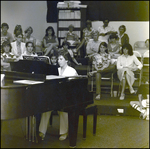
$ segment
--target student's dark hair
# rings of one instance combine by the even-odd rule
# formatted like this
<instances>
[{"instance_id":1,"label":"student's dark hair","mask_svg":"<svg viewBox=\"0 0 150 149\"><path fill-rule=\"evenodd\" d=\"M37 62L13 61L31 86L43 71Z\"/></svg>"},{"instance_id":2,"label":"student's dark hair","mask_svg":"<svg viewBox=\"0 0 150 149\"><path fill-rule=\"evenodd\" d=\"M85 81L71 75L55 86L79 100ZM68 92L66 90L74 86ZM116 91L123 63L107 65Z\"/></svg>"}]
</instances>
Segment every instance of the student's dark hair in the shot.
<instances>
[{"instance_id":1,"label":"student's dark hair","mask_svg":"<svg viewBox=\"0 0 150 149\"><path fill-rule=\"evenodd\" d=\"M124 33L126 30L126 26L125 25L121 25L120 27L119 25L119 30L121 27L124 28Z\"/></svg>"},{"instance_id":2,"label":"student's dark hair","mask_svg":"<svg viewBox=\"0 0 150 149\"><path fill-rule=\"evenodd\" d=\"M50 57L50 60L52 56L56 56L56 59L58 57L58 53L55 49L53 52L54 53L51 53L49 57Z\"/></svg>"},{"instance_id":3,"label":"student's dark hair","mask_svg":"<svg viewBox=\"0 0 150 149\"><path fill-rule=\"evenodd\" d=\"M70 43L66 41L63 41L62 46L63 47L65 45L69 46L68 47L69 49Z\"/></svg>"},{"instance_id":4,"label":"student's dark hair","mask_svg":"<svg viewBox=\"0 0 150 149\"><path fill-rule=\"evenodd\" d=\"M114 39L115 37L116 41L118 39L118 35L114 33L112 33L109 37L109 39Z\"/></svg>"},{"instance_id":5,"label":"student's dark hair","mask_svg":"<svg viewBox=\"0 0 150 149\"><path fill-rule=\"evenodd\" d=\"M48 30L50 30L51 28L52 32L52 36L56 35L55 34L54 28L52 26L48 26L50 27L47 27L46 31L44 32L46 32L45 36L48 36Z\"/></svg>"},{"instance_id":6,"label":"student's dark hair","mask_svg":"<svg viewBox=\"0 0 150 149\"><path fill-rule=\"evenodd\" d=\"M22 35L22 32L23 34L22 27L21 25L16 25L14 31L15 37L17 33L17 30L20 30Z\"/></svg>"},{"instance_id":7,"label":"student's dark hair","mask_svg":"<svg viewBox=\"0 0 150 149\"><path fill-rule=\"evenodd\" d=\"M129 44L124 44L122 47L121 51L123 55L123 49L126 49L124 48L128 49L128 55L132 56L133 54L133 49L131 45Z\"/></svg>"},{"instance_id":8,"label":"student's dark hair","mask_svg":"<svg viewBox=\"0 0 150 149\"><path fill-rule=\"evenodd\" d=\"M28 26L24 32L25 33L27 33L30 28L31 30L31 35L33 33L33 29L30 25L29 28Z\"/></svg>"},{"instance_id":9,"label":"student's dark hair","mask_svg":"<svg viewBox=\"0 0 150 149\"><path fill-rule=\"evenodd\" d=\"M110 22L108 18L105 18L101 21L105 22L105 20L107 20L109 24L109 22Z\"/></svg>"},{"instance_id":10,"label":"student's dark hair","mask_svg":"<svg viewBox=\"0 0 150 149\"><path fill-rule=\"evenodd\" d=\"M107 44L106 42L101 42L98 49L98 53L100 53L100 48L102 44L104 47L106 47L106 48L105 52L108 53Z\"/></svg>"},{"instance_id":11,"label":"student's dark hair","mask_svg":"<svg viewBox=\"0 0 150 149\"><path fill-rule=\"evenodd\" d=\"M1 28L4 28L2 27L7 26L8 30L9 29L9 25L6 23L2 23Z\"/></svg>"},{"instance_id":12,"label":"student's dark hair","mask_svg":"<svg viewBox=\"0 0 150 149\"><path fill-rule=\"evenodd\" d=\"M25 45L27 48L28 44L30 44L31 43L34 49L34 43L31 41L27 41Z\"/></svg>"},{"instance_id":13,"label":"student's dark hair","mask_svg":"<svg viewBox=\"0 0 150 149\"><path fill-rule=\"evenodd\" d=\"M68 52L69 51L64 50L60 50L58 53L58 57L61 56L62 56L66 59L64 60L69 60L69 56L70 56Z\"/></svg>"},{"instance_id":14,"label":"student's dark hair","mask_svg":"<svg viewBox=\"0 0 150 149\"><path fill-rule=\"evenodd\" d=\"M9 41L4 41L2 44L2 53L4 53L4 47L9 46L10 46L10 53L12 48L12 47Z\"/></svg>"},{"instance_id":15,"label":"student's dark hair","mask_svg":"<svg viewBox=\"0 0 150 149\"><path fill-rule=\"evenodd\" d=\"M89 24L92 28L92 24L91 20L87 20L86 22L86 26Z\"/></svg>"}]
</instances>

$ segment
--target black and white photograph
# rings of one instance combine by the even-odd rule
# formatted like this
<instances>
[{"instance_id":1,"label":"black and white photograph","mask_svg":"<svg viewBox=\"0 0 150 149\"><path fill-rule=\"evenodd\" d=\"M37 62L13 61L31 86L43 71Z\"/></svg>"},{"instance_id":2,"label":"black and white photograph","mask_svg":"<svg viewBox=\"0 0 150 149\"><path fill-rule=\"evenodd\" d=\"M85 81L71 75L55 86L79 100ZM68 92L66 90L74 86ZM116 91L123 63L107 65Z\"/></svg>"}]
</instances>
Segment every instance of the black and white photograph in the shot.
<instances>
[{"instance_id":1,"label":"black and white photograph","mask_svg":"<svg viewBox=\"0 0 150 149\"><path fill-rule=\"evenodd\" d=\"M1 148L149 148L149 46L149 1L1 1Z\"/></svg>"}]
</instances>

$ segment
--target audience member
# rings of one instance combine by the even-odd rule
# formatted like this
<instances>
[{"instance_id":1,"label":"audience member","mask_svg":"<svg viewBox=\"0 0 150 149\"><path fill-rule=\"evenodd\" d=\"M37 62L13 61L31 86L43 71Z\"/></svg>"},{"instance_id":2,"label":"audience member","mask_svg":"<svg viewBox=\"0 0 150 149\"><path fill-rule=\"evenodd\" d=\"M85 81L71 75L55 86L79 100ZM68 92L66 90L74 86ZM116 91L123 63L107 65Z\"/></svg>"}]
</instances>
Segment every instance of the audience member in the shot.
<instances>
[{"instance_id":1,"label":"audience member","mask_svg":"<svg viewBox=\"0 0 150 149\"><path fill-rule=\"evenodd\" d=\"M62 43L62 49L60 50L62 50L69 54L69 60L68 65L72 67L74 67L76 65L83 65L80 63L78 63L74 56L74 55L71 49L69 49L69 43L65 41Z\"/></svg>"},{"instance_id":2,"label":"audience member","mask_svg":"<svg viewBox=\"0 0 150 149\"><path fill-rule=\"evenodd\" d=\"M140 118L142 119L149 120L149 94L147 94L147 98L145 99L143 99L143 95L141 94L139 94L138 97L139 101L130 101L130 105L135 109L140 112Z\"/></svg>"},{"instance_id":3,"label":"audience member","mask_svg":"<svg viewBox=\"0 0 150 149\"><path fill-rule=\"evenodd\" d=\"M125 25L121 25L120 27L119 25L119 34L118 32L119 39L119 43L121 46L125 44L128 44L129 42L129 38L127 34L125 33L126 31L126 26Z\"/></svg>"},{"instance_id":4,"label":"audience member","mask_svg":"<svg viewBox=\"0 0 150 149\"><path fill-rule=\"evenodd\" d=\"M43 40L44 48L45 48L44 53L45 56L49 56L50 58L50 56L53 52L58 50L57 47L59 43L57 37L55 36L55 32L52 26L48 26L50 27L47 27L45 36L44 36Z\"/></svg>"},{"instance_id":5,"label":"audience member","mask_svg":"<svg viewBox=\"0 0 150 149\"><path fill-rule=\"evenodd\" d=\"M89 40L90 39L92 39L91 33L94 32L94 28L92 26L92 22L89 20L87 20L86 23L86 28L83 29L83 31L82 40L79 46L78 48L77 46L77 53L79 49L83 46L83 50L80 50L80 54L82 58L83 56L83 59L86 55L86 47Z\"/></svg>"},{"instance_id":6,"label":"audience member","mask_svg":"<svg viewBox=\"0 0 150 149\"><path fill-rule=\"evenodd\" d=\"M96 100L99 100L100 99L101 91L101 77L104 76L112 76L110 75L116 71L116 67L115 64L112 64L110 63L111 57L109 53L108 55L107 44L106 42L101 42L101 45L100 43L98 53L95 53L92 57L92 65L93 65L92 67L94 68L93 71L89 72L88 75L90 77L94 75L95 73L96 75Z\"/></svg>"},{"instance_id":7,"label":"audience member","mask_svg":"<svg viewBox=\"0 0 150 149\"><path fill-rule=\"evenodd\" d=\"M23 56L39 56L35 53L35 49L34 44L32 41L27 41L25 44L26 48L25 52L21 55L20 59L23 59Z\"/></svg>"},{"instance_id":8,"label":"audience member","mask_svg":"<svg viewBox=\"0 0 150 149\"><path fill-rule=\"evenodd\" d=\"M77 53L76 47L77 48L79 46L80 42L78 35L72 30L74 30L74 26L72 24L70 25L69 25L68 29L69 29L67 33L66 32L64 41L67 41L69 44L69 50L70 48L75 50L73 50L75 56Z\"/></svg>"},{"instance_id":9,"label":"audience member","mask_svg":"<svg viewBox=\"0 0 150 149\"><path fill-rule=\"evenodd\" d=\"M117 33L114 29L113 27L109 26L109 20L108 19L104 19L103 21L103 25L99 27L98 28L99 34L99 38L97 39L101 42L105 42L108 43L109 36L113 33Z\"/></svg>"},{"instance_id":10,"label":"audience member","mask_svg":"<svg viewBox=\"0 0 150 149\"><path fill-rule=\"evenodd\" d=\"M14 37L15 39L16 35L20 34L24 35L23 34L22 26L20 25L16 25L14 31ZM22 40L23 42L23 37Z\"/></svg>"},{"instance_id":11,"label":"audience member","mask_svg":"<svg viewBox=\"0 0 150 149\"><path fill-rule=\"evenodd\" d=\"M108 45L108 52L111 56L111 63L117 62L118 55L119 57L121 53L121 50L120 52L121 48L118 41L118 36L116 34L112 34L109 36Z\"/></svg>"},{"instance_id":12,"label":"audience member","mask_svg":"<svg viewBox=\"0 0 150 149\"><path fill-rule=\"evenodd\" d=\"M58 59L57 61L58 54L57 53L53 53L50 55L50 59L51 65L57 65L58 67Z\"/></svg>"},{"instance_id":13,"label":"audience member","mask_svg":"<svg viewBox=\"0 0 150 149\"><path fill-rule=\"evenodd\" d=\"M24 32L25 34L23 40L23 42L27 43L25 42L30 41L34 43L34 47L36 45L36 41L35 37L32 36L33 30L34 29L30 26L26 28Z\"/></svg>"},{"instance_id":14,"label":"audience member","mask_svg":"<svg viewBox=\"0 0 150 149\"><path fill-rule=\"evenodd\" d=\"M100 41L98 40L99 34L99 32L98 31L94 31L92 34L92 36L93 40L89 41L87 45L86 50L87 57L91 58L93 55L93 54L98 53L99 45L100 45Z\"/></svg>"},{"instance_id":15,"label":"audience member","mask_svg":"<svg viewBox=\"0 0 150 149\"><path fill-rule=\"evenodd\" d=\"M8 62L17 61L18 60L14 54L12 52L11 54L11 49L12 47L10 43L8 42L10 41L4 41L2 45L2 49L1 60L1 70L6 71L10 71L11 70L10 63Z\"/></svg>"},{"instance_id":16,"label":"audience member","mask_svg":"<svg viewBox=\"0 0 150 149\"><path fill-rule=\"evenodd\" d=\"M4 41L9 41L10 43L14 40L12 34L8 32L9 26L7 23L2 23L1 28L1 45L2 45Z\"/></svg>"},{"instance_id":17,"label":"audience member","mask_svg":"<svg viewBox=\"0 0 150 149\"><path fill-rule=\"evenodd\" d=\"M17 33L15 37L16 41L12 42L11 44L12 48L12 52L17 58L21 58L21 56L25 51L26 49L25 44L26 43L22 42L23 36L21 33Z\"/></svg>"},{"instance_id":18,"label":"audience member","mask_svg":"<svg viewBox=\"0 0 150 149\"><path fill-rule=\"evenodd\" d=\"M60 67L58 68L59 76L76 76L78 75L75 69L69 66L68 65L68 53L64 52L66 51L61 50L58 55L58 63ZM59 112L60 120L60 128L59 133L61 136L60 135L59 140L65 140L67 138L68 134L68 113L66 112ZM51 113L51 111L46 112L42 113L42 115L39 127L39 135L42 139L43 141L47 130L47 125L48 127L49 120Z\"/></svg>"},{"instance_id":19,"label":"audience member","mask_svg":"<svg viewBox=\"0 0 150 149\"><path fill-rule=\"evenodd\" d=\"M122 89L121 92L120 100L124 100L125 96L124 92L126 87L126 81L127 83L127 84L129 88L131 94L135 93L135 92L132 86L135 80L134 75L134 71L139 70L137 69L142 69L143 65L142 64L138 59L133 53L133 50L131 45L129 44L124 44L122 47L122 55L118 57L117 62L117 66L118 72L117 70L118 77L121 82Z\"/></svg>"}]
</instances>

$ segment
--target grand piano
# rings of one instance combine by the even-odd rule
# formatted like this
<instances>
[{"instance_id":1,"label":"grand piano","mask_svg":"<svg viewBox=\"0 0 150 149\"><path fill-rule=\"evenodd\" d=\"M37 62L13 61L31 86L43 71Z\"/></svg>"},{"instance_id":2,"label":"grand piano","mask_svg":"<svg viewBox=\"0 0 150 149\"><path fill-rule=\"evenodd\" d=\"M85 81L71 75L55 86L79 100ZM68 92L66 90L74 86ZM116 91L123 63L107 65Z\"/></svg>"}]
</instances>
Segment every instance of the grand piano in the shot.
<instances>
[{"instance_id":1,"label":"grand piano","mask_svg":"<svg viewBox=\"0 0 150 149\"><path fill-rule=\"evenodd\" d=\"M31 72L27 72L11 71L1 71L1 74L5 75L3 82L1 86L1 121L6 120L21 118L27 118L27 140L30 133L30 135L34 133L37 140L38 143L38 139L37 135L38 131L38 127L35 129L33 133L30 132L29 131L30 126L31 122L30 121L30 117L37 119L35 116L47 111L55 110L68 112L69 130L69 147L75 147L76 145L78 125L79 116L79 112L88 105L93 103L93 94L87 90L87 85L88 81L86 76L62 77L58 76L58 72L54 74L49 74L34 72L34 68L33 66ZM34 127L39 125L37 121L36 121Z\"/></svg>"}]
</instances>

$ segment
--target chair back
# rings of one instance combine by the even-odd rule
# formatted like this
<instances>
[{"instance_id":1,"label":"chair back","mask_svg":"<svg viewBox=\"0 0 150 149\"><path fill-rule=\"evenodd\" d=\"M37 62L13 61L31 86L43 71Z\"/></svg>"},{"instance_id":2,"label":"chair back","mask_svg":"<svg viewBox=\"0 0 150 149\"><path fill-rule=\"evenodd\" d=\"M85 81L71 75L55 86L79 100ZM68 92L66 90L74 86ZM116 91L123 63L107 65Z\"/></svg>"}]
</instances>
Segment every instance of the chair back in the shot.
<instances>
[{"instance_id":1,"label":"chair back","mask_svg":"<svg viewBox=\"0 0 150 149\"><path fill-rule=\"evenodd\" d=\"M147 48L145 44L145 41L136 41L134 44L134 49L137 48Z\"/></svg>"},{"instance_id":2,"label":"chair back","mask_svg":"<svg viewBox=\"0 0 150 149\"><path fill-rule=\"evenodd\" d=\"M148 47L146 47L145 41L138 41L134 43L134 47L133 50L136 51L140 52L143 57L144 52L148 50Z\"/></svg>"},{"instance_id":3,"label":"chair back","mask_svg":"<svg viewBox=\"0 0 150 149\"><path fill-rule=\"evenodd\" d=\"M142 57L141 53L137 51L133 51L134 55L137 57L140 62L142 62Z\"/></svg>"},{"instance_id":4,"label":"chair back","mask_svg":"<svg viewBox=\"0 0 150 149\"><path fill-rule=\"evenodd\" d=\"M135 76L135 80L139 81L138 82L138 86L142 85L141 84L142 74L142 68L140 71L138 70L134 72ZM143 65L143 61L141 53L137 51L133 51L134 54Z\"/></svg>"},{"instance_id":5,"label":"chair back","mask_svg":"<svg viewBox=\"0 0 150 149\"><path fill-rule=\"evenodd\" d=\"M143 54L143 63L144 65L148 65L149 67L149 50L147 51Z\"/></svg>"}]
</instances>

